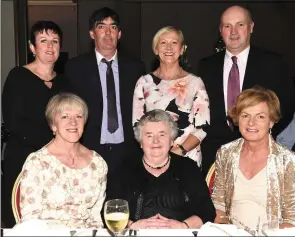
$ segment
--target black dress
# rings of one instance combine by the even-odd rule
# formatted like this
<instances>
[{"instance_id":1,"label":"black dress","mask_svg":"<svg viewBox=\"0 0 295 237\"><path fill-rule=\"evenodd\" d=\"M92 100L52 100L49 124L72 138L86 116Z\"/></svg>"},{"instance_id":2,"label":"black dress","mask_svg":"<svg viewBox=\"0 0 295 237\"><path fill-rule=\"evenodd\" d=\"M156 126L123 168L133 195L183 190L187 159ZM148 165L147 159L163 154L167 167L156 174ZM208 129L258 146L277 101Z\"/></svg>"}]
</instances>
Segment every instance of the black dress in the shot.
<instances>
[{"instance_id":1,"label":"black dress","mask_svg":"<svg viewBox=\"0 0 295 237\"><path fill-rule=\"evenodd\" d=\"M46 105L51 97L62 90L65 80L64 76L58 74L52 81L52 87L50 88L45 85L44 81L25 67L15 67L10 72L4 85L2 96L2 111L5 127L9 130L10 136L7 142L4 154L4 160L2 169L3 173L2 192L2 217L7 228L9 228L15 223L12 215L11 202L11 196L13 185L18 175L21 171L25 160L30 153L38 150L49 142L53 137L52 133L46 121L45 114Z\"/></svg>"},{"instance_id":2,"label":"black dress","mask_svg":"<svg viewBox=\"0 0 295 237\"><path fill-rule=\"evenodd\" d=\"M199 216L204 223L208 221L214 221L215 215L215 210L205 181L197 164L193 161L189 159L184 159L172 153L171 158L170 165L166 172L157 177L154 176L145 169L140 158L136 161L132 161L121 168L121 172L117 174L117 179L111 180L108 185L107 200L115 198L121 198L128 201L130 210L130 220L135 221L142 219L151 217L159 213L167 218L182 221L193 215Z\"/></svg>"}]
</instances>

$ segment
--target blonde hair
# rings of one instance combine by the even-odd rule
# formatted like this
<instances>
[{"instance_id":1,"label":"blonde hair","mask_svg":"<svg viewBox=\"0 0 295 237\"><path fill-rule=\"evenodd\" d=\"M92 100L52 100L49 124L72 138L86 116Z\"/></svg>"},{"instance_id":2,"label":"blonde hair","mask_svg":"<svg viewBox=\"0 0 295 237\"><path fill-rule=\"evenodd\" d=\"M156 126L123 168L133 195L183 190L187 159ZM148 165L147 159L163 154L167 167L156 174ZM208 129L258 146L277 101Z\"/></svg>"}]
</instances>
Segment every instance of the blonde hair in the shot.
<instances>
[{"instance_id":1,"label":"blonde hair","mask_svg":"<svg viewBox=\"0 0 295 237\"><path fill-rule=\"evenodd\" d=\"M280 103L278 98L275 93L271 90L262 88L261 87L257 87L255 88L247 89L240 93L240 94L237 98L236 104L228 111L228 114L232 119L235 125L238 125L238 122L240 114L246 108L254 106L260 103L266 103L269 109L270 113L270 120L275 123L279 122L280 116Z\"/></svg>"},{"instance_id":2,"label":"blonde hair","mask_svg":"<svg viewBox=\"0 0 295 237\"><path fill-rule=\"evenodd\" d=\"M184 37L182 31L173 26L168 26L164 27L157 31L158 32L154 35L152 43L152 49L155 54L156 54L156 50L159 42L159 39L161 35L172 31L176 32L179 36L181 40L181 45L184 45Z\"/></svg>"},{"instance_id":3,"label":"blonde hair","mask_svg":"<svg viewBox=\"0 0 295 237\"><path fill-rule=\"evenodd\" d=\"M45 114L47 121L49 125L50 126L54 125L54 120L56 115L61 112L68 108L76 108L81 111L82 114L85 122L86 123L88 116L88 109L86 103L78 96L74 94L70 93L59 93L51 98L48 103L46 109Z\"/></svg>"}]
</instances>

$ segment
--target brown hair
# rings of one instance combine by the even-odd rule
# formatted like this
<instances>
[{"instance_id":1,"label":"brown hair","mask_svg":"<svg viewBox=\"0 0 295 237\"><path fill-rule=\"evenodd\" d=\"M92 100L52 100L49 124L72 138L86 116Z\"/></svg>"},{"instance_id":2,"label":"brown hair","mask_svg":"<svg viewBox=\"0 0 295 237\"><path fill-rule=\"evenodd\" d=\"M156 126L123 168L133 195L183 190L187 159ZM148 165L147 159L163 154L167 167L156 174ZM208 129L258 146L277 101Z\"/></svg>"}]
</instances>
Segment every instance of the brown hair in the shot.
<instances>
[{"instance_id":1,"label":"brown hair","mask_svg":"<svg viewBox=\"0 0 295 237\"><path fill-rule=\"evenodd\" d=\"M246 108L257 105L257 104L265 102L267 105L270 111L270 118L272 122L276 123L279 121L280 117L280 103L278 98L274 92L272 90L266 89L260 87L257 87L249 89L242 91L239 96L238 95L236 103L228 112L228 114L232 119L235 125L238 125L239 116L242 111Z\"/></svg>"}]
</instances>

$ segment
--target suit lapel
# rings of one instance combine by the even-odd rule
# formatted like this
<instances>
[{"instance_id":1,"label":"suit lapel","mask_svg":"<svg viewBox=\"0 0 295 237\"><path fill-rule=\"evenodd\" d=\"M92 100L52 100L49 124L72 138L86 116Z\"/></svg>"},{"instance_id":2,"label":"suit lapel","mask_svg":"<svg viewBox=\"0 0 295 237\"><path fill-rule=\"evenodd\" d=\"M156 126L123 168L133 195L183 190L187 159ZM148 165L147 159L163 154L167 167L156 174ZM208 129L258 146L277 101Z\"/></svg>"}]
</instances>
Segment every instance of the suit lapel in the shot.
<instances>
[{"instance_id":1,"label":"suit lapel","mask_svg":"<svg viewBox=\"0 0 295 237\"><path fill-rule=\"evenodd\" d=\"M251 46L250 49L247 62L244 79L242 90L245 90L251 88L256 84L257 84L256 80L257 76L257 70L260 68L257 68L257 65L259 65L259 61L257 57L256 58L256 53L255 48Z\"/></svg>"}]
</instances>

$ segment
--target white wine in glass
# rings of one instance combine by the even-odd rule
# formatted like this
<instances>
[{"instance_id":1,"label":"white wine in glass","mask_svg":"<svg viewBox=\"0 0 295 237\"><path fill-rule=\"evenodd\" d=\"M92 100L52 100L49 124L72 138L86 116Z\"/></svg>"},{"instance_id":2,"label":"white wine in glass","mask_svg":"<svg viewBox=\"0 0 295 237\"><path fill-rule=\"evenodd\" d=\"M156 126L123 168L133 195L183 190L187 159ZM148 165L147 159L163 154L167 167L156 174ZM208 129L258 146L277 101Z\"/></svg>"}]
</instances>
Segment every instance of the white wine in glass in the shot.
<instances>
[{"instance_id":1,"label":"white wine in glass","mask_svg":"<svg viewBox=\"0 0 295 237\"><path fill-rule=\"evenodd\" d=\"M114 234L116 236L121 232L124 230L127 225L129 218L129 208L128 203L126 200L118 199L114 199L106 202L104 208L104 216L106 224L109 230L111 230Z\"/></svg>"}]
</instances>

